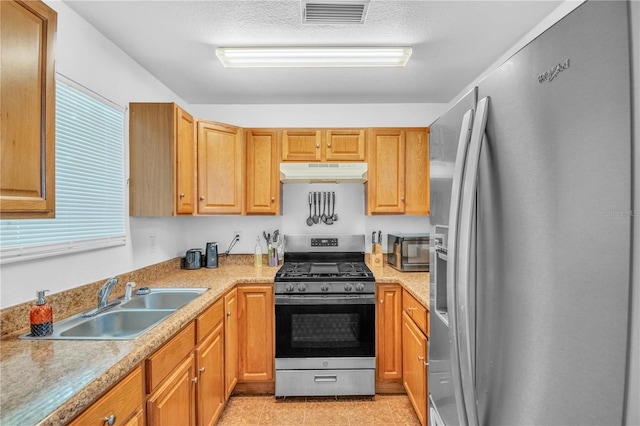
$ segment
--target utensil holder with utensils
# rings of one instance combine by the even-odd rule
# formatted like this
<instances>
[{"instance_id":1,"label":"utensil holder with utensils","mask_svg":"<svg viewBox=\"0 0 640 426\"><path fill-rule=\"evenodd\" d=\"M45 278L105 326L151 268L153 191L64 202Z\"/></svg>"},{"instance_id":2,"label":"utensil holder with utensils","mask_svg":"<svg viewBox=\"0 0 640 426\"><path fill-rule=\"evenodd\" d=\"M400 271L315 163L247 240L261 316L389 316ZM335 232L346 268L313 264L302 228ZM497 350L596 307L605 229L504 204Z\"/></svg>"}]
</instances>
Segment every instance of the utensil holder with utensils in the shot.
<instances>
[{"instance_id":1,"label":"utensil holder with utensils","mask_svg":"<svg viewBox=\"0 0 640 426\"><path fill-rule=\"evenodd\" d=\"M306 221L307 225L310 226L317 224L323 223L327 225L331 225L339 219L335 209L336 203L336 197L335 192L309 192L308 202L309 206L309 215Z\"/></svg>"}]
</instances>

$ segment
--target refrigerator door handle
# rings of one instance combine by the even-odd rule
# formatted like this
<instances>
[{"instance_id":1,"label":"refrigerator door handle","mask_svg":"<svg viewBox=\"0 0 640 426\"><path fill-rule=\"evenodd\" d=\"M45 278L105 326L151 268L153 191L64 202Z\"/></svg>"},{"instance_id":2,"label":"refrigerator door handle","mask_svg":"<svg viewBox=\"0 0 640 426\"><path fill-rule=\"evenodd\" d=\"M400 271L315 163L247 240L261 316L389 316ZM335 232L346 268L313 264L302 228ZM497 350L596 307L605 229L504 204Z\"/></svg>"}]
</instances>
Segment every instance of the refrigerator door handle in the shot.
<instances>
[{"instance_id":1,"label":"refrigerator door handle","mask_svg":"<svg viewBox=\"0 0 640 426\"><path fill-rule=\"evenodd\" d=\"M472 333L475 333L475 327L472 323L471 312L475 311L475 284L472 272L473 232L473 220L475 211L480 153L483 142L486 138L485 131L488 113L489 98L485 97L478 102L477 111L467 155L461 199L459 230L457 271L456 276L458 281L456 310L458 314L457 331L462 389L468 424L474 426L479 424L477 410L474 359L475 348L472 339Z\"/></svg>"},{"instance_id":2,"label":"refrigerator door handle","mask_svg":"<svg viewBox=\"0 0 640 426\"><path fill-rule=\"evenodd\" d=\"M449 308L449 336L451 359L451 372L456 404L456 408L461 424L466 424L466 419L459 362L459 355L458 342L456 337L457 323L457 280L456 276L457 270L456 264L457 260L458 234L458 228L462 190L467 154L467 150L471 136L474 112L471 108L465 114L462 121L454 169L449 219L448 247L447 256L447 304Z\"/></svg>"}]
</instances>

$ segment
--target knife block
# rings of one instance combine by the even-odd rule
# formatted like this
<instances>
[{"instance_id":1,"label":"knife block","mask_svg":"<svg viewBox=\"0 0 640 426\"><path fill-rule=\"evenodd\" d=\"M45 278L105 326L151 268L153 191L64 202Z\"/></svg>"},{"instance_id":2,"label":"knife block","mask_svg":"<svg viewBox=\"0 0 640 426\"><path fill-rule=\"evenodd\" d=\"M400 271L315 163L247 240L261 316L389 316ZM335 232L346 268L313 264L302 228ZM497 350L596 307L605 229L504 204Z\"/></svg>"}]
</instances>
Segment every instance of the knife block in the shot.
<instances>
[{"instance_id":1,"label":"knife block","mask_svg":"<svg viewBox=\"0 0 640 426\"><path fill-rule=\"evenodd\" d=\"M369 266L371 269L382 268L384 263L382 251L382 244L373 244L370 256L370 264Z\"/></svg>"}]
</instances>

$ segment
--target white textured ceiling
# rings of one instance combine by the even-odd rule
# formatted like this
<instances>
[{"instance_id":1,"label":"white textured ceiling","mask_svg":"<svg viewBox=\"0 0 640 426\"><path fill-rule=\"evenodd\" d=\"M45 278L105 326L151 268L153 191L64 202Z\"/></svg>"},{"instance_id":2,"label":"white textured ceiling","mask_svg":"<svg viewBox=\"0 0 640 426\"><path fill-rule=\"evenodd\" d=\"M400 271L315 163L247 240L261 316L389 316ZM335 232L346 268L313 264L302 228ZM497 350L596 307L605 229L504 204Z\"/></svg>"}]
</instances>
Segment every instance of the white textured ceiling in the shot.
<instances>
[{"instance_id":1,"label":"white textured ceiling","mask_svg":"<svg viewBox=\"0 0 640 426\"><path fill-rule=\"evenodd\" d=\"M300 2L296 0L176 1L103 1L65 0L67 4L189 104L406 103L447 103L546 16L559 6L561 1L422 1L372 0L365 24L337 25L301 24ZM215 48L221 46L257 46L323 45L405 45L413 47L413 55L405 68L224 68L215 57Z\"/></svg>"}]
</instances>

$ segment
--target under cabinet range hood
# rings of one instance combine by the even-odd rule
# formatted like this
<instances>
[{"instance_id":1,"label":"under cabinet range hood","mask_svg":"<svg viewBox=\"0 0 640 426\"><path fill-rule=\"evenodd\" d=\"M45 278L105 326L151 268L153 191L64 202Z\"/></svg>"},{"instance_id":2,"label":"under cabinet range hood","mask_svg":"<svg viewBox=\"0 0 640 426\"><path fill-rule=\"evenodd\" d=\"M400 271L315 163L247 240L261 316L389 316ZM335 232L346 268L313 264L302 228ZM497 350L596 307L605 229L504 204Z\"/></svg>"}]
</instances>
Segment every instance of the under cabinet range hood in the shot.
<instances>
[{"instance_id":1,"label":"under cabinet range hood","mask_svg":"<svg viewBox=\"0 0 640 426\"><path fill-rule=\"evenodd\" d=\"M367 163L280 163L280 179L282 183L363 183L367 181Z\"/></svg>"}]
</instances>

